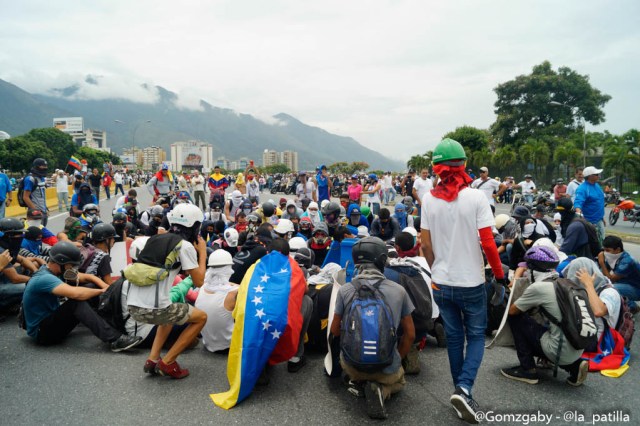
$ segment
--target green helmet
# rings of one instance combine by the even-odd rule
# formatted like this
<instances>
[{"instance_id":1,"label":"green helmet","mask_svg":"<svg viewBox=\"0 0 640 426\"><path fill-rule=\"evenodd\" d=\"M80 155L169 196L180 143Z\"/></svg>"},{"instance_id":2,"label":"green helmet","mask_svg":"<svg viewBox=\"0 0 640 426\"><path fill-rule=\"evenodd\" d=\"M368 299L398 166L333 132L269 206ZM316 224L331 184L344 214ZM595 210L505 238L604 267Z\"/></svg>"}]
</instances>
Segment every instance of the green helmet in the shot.
<instances>
[{"instance_id":1,"label":"green helmet","mask_svg":"<svg viewBox=\"0 0 640 426\"><path fill-rule=\"evenodd\" d=\"M360 209L361 214L366 217L369 216L370 212L370 207L368 206L362 206Z\"/></svg>"},{"instance_id":2,"label":"green helmet","mask_svg":"<svg viewBox=\"0 0 640 426\"><path fill-rule=\"evenodd\" d=\"M451 162L451 166L463 165L467 158L466 154L462 145L458 142L450 138L446 138L439 143L434 150L432 156L432 160L433 164L437 164L447 162Z\"/></svg>"}]
</instances>

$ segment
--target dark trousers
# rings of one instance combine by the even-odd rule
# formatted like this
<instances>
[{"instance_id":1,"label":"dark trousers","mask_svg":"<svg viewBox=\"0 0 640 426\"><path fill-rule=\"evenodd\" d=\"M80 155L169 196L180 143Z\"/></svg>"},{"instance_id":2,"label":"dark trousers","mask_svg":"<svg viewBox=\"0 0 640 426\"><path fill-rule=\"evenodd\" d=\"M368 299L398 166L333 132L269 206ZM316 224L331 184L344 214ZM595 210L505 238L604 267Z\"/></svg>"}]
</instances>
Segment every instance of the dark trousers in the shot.
<instances>
[{"instance_id":1,"label":"dark trousers","mask_svg":"<svg viewBox=\"0 0 640 426\"><path fill-rule=\"evenodd\" d=\"M307 295L305 295L301 307L301 311L303 318L303 323L301 331L298 349L295 356L300 357L304 355L304 338L307 331L313 310L313 302L311 298Z\"/></svg>"},{"instance_id":2,"label":"dark trousers","mask_svg":"<svg viewBox=\"0 0 640 426\"><path fill-rule=\"evenodd\" d=\"M112 327L101 317L94 311L86 301L79 301L70 299L65 302L52 314L40 323L38 332L37 343L43 345L52 345L60 342L80 323L86 326L97 337L104 342L113 342L123 334Z\"/></svg>"},{"instance_id":3,"label":"dark trousers","mask_svg":"<svg viewBox=\"0 0 640 426\"><path fill-rule=\"evenodd\" d=\"M118 195L118 191L120 191L122 195L126 195L124 194L123 185L123 184L116 184L115 187L115 191L114 196L116 196Z\"/></svg>"},{"instance_id":4,"label":"dark trousers","mask_svg":"<svg viewBox=\"0 0 640 426\"><path fill-rule=\"evenodd\" d=\"M536 367L534 357L538 356L547 359L542 349L540 341L541 337L548 329L537 322L524 312L518 315L508 315L508 321L512 332L518 358L523 369L530 370Z\"/></svg>"}]
</instances>

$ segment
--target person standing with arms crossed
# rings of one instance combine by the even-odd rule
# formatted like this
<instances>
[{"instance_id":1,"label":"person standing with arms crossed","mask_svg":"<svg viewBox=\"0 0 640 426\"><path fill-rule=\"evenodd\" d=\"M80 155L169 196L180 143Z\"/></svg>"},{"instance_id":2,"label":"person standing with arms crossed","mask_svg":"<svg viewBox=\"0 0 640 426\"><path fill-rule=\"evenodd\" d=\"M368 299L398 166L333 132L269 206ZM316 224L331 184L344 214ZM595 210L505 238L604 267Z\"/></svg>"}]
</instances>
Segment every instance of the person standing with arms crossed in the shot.
<instances>
[{"instance_id":1,"label":"person standing with arms crossed","mask_svg":"<svg viewBox=\"0 0 640 426\"><path fill-rule=\"evenodd\" d=\"M495 223L487 198L481 191L470 187L472 180L465 172L466 155L461 143L447 138L440 142L433 152L433 172L439 176L439 183L424 196L422 207L421 238L423 253L431 269L433 294L443 319L448 343L447 348L451 372L455 389L450 401L459 417L470 423L477 423L475 416L479 406L472 396L472 388L483 357L484 347L484 335L487 323L485 280L483 270L484 264L481 247L473 242L480 236L482 247L498 282L508 286L492 234L492 227Z\"/></svg>"}]
</instances>

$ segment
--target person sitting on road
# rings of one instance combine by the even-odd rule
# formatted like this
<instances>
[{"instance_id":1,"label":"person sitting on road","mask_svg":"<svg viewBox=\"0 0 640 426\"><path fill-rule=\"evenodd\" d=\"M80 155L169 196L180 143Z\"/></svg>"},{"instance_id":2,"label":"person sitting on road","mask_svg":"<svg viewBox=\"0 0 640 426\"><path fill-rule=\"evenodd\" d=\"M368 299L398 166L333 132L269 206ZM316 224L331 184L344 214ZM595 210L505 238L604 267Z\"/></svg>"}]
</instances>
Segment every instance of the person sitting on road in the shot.
<instances>
[{"instance_id":1,"label":"person sitting on road","mask_svg":"<svg viewBox=\"0 0 640 426\"><path fill-rule=\"evenodd\" d=\"M353 383L356 391L360 394L363 386L367 405L367 413L369 417L383 419L388 416L383 402L390 398L391 394L399 392L405 386L404 372L400 360L406 356L415 338L415 329L411 314L414 310L414 306L404 288L398 284L385 278L383 272L388 255L384 242L378 238L368 237L357 242L352 249L352 257L358 272L353 281L340 287L336 300L333 320L331 324L331 335L345 339L342 334L345 327L342 323L343 317L349 316L351 308L351 302L356 292L356 285L363 283L375 286L384 296L385 303L390 310L394 329L402 329L402 335L393 355L393 363L379 371L371 372L360 371L350 364L341 353L340 362L344 372Z\"/></svg>"},{"instance_id":2,"label":"person sitting on road","mask_svg":"<svg viewBox=\"0 0 640 426\"><path fill-rule=\"evenodd\" d=\"M613 282L614 286L619 293L628 299L628 304L629 308L634 315L640 311L640 307L637 302L640 301L640 265L637 260L633 258L629 252L624 250L623 242L619 237L610 235L603 240L603 250L598 256L598 263L604 275Z\"/></svg>"},{"instance_id":3,"label":"person sitting on road","mask_svg":"<svg viewBox=\"0 0 640 426\"><path fill-rule=\"evenodd\" d=\"M396 219L391 217L390 211L386 208L381 208L378 217L374 219L371 225L370 232L371 236L380 238L384 241L388 241L397 236L402 231Z\"/></svg>"},{"instance_id":4,"label":"person sitting on road","mask_svg":"<svg viewBox=\"0 0 640 426\"><path fill-rule=\"evenodd\" d=\"M71 208L70 215L76 217L80 217L83 213L84 206L88 204L98 205L98 200L92 192L90 185L87 183L81 183L77 192L72 197L71 204Z\"/></svg>"},{"instance_id":5,"label":"person sitting on road","mask_svg":"<svg viewBox=\"0 0 640 426\"><path fill-rule=\"evenodd\" d=\"M557 256L549 247L538 246L528 250L525 256L526 267L530 269L535 280L514 303L510 305L508 313L508 322L511 329L519 361L519 365L501 370L502 375L508 378L530 384L537 384L539 380L534 357L540 357L549 361L558 359L560 367L569 373L567 383L573 386L581 386L588 376L588 361L581 359L583 350L573 348L566 337L562 336L563 331L559 326L551 322L546 326L539 323L526 313L531 309L537 307L543 307L544 311L556 318L562 318L552 280L557 274L554 270L560 261Z\"/></svg>"},{"instance_id":6,"label":"person sitting on road","mask_svg":"<svg viewBox=\"0 0 640 426\"><path fill-rule=\"evenodd\" d=\"M574 255L577 257L585 257L593 259L590 247L588 233L585 225L578 220L570 198L566 197L558 201L557 209L561 216L560 228L563 241L559 250L568 255Z\"/></svg>"},{"instance_id":7,"label":"person sitting on road","mask_svg":"<svg viewBox=\"0 0 640 426\"><path fill-rule=\"evenodd\" d=\"M230 283L241 284L245 274L250 267L259 259L267 254L266 246L272 242L272 235L270 231L265 228L266 224L247 234L247 240L241 244L241 239L239 234L238 246L242 246L233 258L233 274L229 279Z\"/></svg>"},{"instance_id":8,"label":"person sitting on road","mask_svg":"<svg viewBox=\"0 0 640 426\"><path fill-rule=\"evenodd\" d=\"M124 335L112 327L90 307L87 301L102 294L108 286L100 281L98 288L77 285L84 275L78 273L76 268L82 261L81 251L70 242L61 241L51 249L49 262L35 273L30 279L23 298L23 310L27 333L38 345L51 345L59 343L66 338L77 325L82 323L97 337L104 342L110 343L110 348L114 353L130 349L142 342L142 337ZM59 297L68 298L64 303L60 303Z\"/></svg>"},{"instance_id":9,"label":"person sitting on road","mask_svg":"<svg viewBox=\"0 0 640 426\"><path fill-rule=\"evenodd\" d=\"M110 224L104 223L100 223L94 227L89 236L89 239L95 248L95 250L89 259L85 259L83 263L84 270L79 271L84 273L97 276L109 285L112 283L112 272L110 251L115 243L116 231L114 227Z\"/></svg>"},{"instance_id":10,"label":"person sitting on road","mask_svg":"<svg viewBox=\"0 0 640 426\"><path fill-rule=\"evenodd\" d=\"M102 222L99 215L99 209L98 205L90 203L85 205L83 209L82 215L80 217L80 222L82 227L86 229L90 230L97 224Z\"/></svg>"},{"instance_id":11,"label":"person sitting on road","mask_svg":"<svg viewBox=\"0 0 640 426\"><path fill-rule=\"evenodd\" d=\"M368 221L361 213L360 207L354 203L349 205L346 211L346 216L348 220L348 224L355 227L364 226L368 229L371 227Z\"/></svg>"},{"instance_id":12,"label":"person sitting on road","mask_svg":"<svg viewBox=\"0 0 640 426\"><path fill-rule=\"evenodd\" d=\"M114 207L114 211L116 211L120 208L124 206L126 204L131 203L132 200L137 200L137 191L134 189L129 189L127 195L124 195L118 198Z\"/></svg>"},{"instance_id":13,"label":"person sitting on road","mask_svg":"<svg viewBox=\"0 0 640 426\"><path fill-rule=\"evenodd\" d=\"M296 214L299 218L300 217L302 216L304 212L301 208L297 207L295 201L291 200L286 201L286 206L283 210L281 217L283 219L290 219L292 215Z\"/></svg>"},{"instance_id":14,"label":"person sitting on road","mask_svg":"<svg viewBox=\"0 0 640 426\"><path fill-rule=\"evenodd\" d=\"M234 325L232 314L235 307L239 284L230 283L229 279L233 273L233 260L231 255L223 250L216 250L209 255L203 286L199 292L194 306L207 314L207 321L202 331L204 347L211 352L225 352L229 349Z\"/></svg>"},{"instance_id":15,"label":"person sitting on road","mask_svg":"<svg viewBox=\"0 0 640 426\"><path fill-rule=\"evenodd\" d=\"M26 231L23 238L19 254L24 257L29 258L37 263L38 267L46 265L48 258L48 254L50 246L43 247L43 243L42 238L43 236L41 227L35 226L30 226Z\"/></svg>"}]
</instances>

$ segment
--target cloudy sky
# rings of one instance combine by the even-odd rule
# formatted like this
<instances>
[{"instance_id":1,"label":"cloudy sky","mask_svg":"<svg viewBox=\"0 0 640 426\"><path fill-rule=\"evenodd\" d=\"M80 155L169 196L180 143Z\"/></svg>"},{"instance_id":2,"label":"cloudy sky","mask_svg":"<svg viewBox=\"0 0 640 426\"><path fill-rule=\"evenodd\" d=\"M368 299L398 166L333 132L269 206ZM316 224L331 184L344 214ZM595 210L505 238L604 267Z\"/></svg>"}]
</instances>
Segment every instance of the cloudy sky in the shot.
<instances>
[{"instance_id":1,"label":"cloudy sky","mask_svg":"<svg viewBox=\"0 0 640 426\"><path fill-rule=\"evenodd\" d=\"M88 98L124 97L152 103L154 96L138 88L141 82L159 85L178 93L184 106L192 108L200 97L215 105L254 115L265 120L282 111L304 122L356 140L398 160L431 149L445 133L465 124L485 128L493 122L494 86L522 74L528 74L533 66L548 59L554 67L567 66L589 76L593 85L613 97L606 108L607 122L598 129L619 133L640 125L640 86L638 79L640 60L640 2L636 0L602 1L578 0L529 1L483 0L457 1L407 0L325 1L277 0L183 1L154 0L30 1L0 0L0 77L32 92L43 93L81 81L88 75L100 76L100 86L84 85L79 95Z\"/></svg>"}]
</instances>

